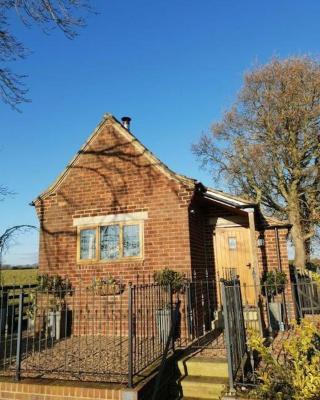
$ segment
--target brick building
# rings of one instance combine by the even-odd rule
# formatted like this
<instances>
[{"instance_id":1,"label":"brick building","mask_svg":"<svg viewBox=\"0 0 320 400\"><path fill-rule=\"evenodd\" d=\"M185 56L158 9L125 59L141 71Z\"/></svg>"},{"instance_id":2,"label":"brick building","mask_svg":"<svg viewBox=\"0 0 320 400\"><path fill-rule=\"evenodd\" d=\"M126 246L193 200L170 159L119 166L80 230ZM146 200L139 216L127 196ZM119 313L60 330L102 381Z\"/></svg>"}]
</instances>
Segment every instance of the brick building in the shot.
<instances>
[{"instance_id":1,"label":"brick building","mask_svg":"<svg viewBox=\"0 0 320 400\"><path fill-rule=\"evenodd\" d=\"M248 289L244 296L244 301L251 305L256 302L253 284L258 281L262 270L281 269L289 274L286 240L289 228L287 224L268 218L264 218L256 204L206 187L199 182L173 172L144 147L130 131L127 118L121 123L108 113L81 149L56 181L33 202L40 222L40 252L39 265L40 271L69 277L74 285L79 278L90 283L93 276L108 276L121 277L125 282L134 281L166 267L183 272L188 276L199 279L206 277L219 283L219 278L237 274Z\"/></svg>"}]
</instances>

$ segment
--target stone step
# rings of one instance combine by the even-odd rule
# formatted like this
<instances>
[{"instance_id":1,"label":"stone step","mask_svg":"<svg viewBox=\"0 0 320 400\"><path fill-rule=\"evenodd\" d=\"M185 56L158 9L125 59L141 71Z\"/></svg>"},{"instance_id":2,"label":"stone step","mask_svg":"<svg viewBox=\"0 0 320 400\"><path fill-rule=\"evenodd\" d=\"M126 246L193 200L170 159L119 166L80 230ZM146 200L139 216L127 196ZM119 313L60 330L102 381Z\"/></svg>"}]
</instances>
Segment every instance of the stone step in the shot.
<instances>
[{"instance_id":1,"label":"stone step","mask_svg":"<svg viewBox=\"0 0 320 400\"><path fill-rule=\"evenodd\" d=\"M199 400L199 398L193 397L183 397L182 400Z\"/></svg>"},{"instance_id":2,"label":"stone step","mask_svg":"<svg viewBox=\"0 0 320 400\"><path fill-rule=\"evenodd\" d=\"M178 362L178 367L180 372L182 376L188 375L189 376L196 376L224 378L228 378L228 367L227 360L223 358L213 358L199 357L195 356L188 359L183 359Z\"/></svg>"},{"instance_id":3,"label":"stone step","mask_svg":"<svg viewBox=\"0 0 320 400\"><path fill-rule=\"evenodd\" d=\"M222 392L226 390L228 382L228 378L220 378L192 376L187 376L180 381L184 398L193 398L199 400L216 400L220 399Z\"/></svg>"}]
</instances>

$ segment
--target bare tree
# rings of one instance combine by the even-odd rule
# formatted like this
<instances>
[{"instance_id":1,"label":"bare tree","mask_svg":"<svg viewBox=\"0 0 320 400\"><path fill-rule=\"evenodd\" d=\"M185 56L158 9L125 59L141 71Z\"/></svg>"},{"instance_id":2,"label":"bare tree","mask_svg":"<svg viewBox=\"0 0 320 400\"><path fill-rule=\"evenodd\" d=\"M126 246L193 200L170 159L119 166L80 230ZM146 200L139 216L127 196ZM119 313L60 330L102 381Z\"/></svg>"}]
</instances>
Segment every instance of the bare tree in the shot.
<instances>
[{"instance_id":1,"label":"bare tree","mask_svg":"<svg viewBox=\"0 0 320 400\"><path fill-rule=\"evenodd\" d=\"M19 235L29 232L30 230L37 229L35 226L26 224L21 225L16 225L6 229L0 236L0 284L1 282L1 269L3 258L3 256ZM0 185L0 201L2 201L5 197L9 195L13 195L14 193L10 191L7 187Z\"/></svg>"},{"instance_id":2,"label":"bare tree","mask_svg":"<svg viewBox=\"0 0 320 400\"><path fill-rule=\"evenodd\" d=\"M0 201L2 201L3 200L5 196L9 195L10 193L7 187L6 187L2 185L0 185Z\"/></svg>"},{"instance_id":3,"label":"bare tree","mask_svg":"<svg viewBox=\"0 0 320 400\"><path fill-rule=\"evenodd\" d=\"M2 258L5 253L16 239L18 235L22 234L34 229L38 229L35 226L31 225L16 225L5 230L3 234L1 235L0 236L0 270L1 268L2 262Z\"/></svg>"},{"instance_id":4,"label":"bare tree","mask_svg":"<svg viewBox=\"0 0 320 400\"><path fill-rule=\"evenodd\" d=\"M310 241L315 235L320 219L320 177L319 168L320 146L320 65L318 61L309 57L295 57L284 60L275 59L266 65L254 69L245 75L243 86L234 105L225 114L221 122L213 124L211 133L203 135L193 147L194 152L204 164L210 168L216 178L222 175L230 189L235 192L253 198L269 213L288 220L292 225L292 238L295 248L295 263L300 269L304 268L310 253Z\"/></svg>"},{"instance_id":5,"label":"bare tree","mask_svg":"<svg viewBox=\"0 0 320 400\"><path fill-rule=\"evenodd\" d=\"M9 15L11 19L14 11L21 21L26 27L35 24L39 25L45 32L49 32L53 28L58 27L64 34L67 38L72 39L77 35L77 28L85 26L85 20L81 13L85 10L92 11L88 0L0 0L0 96L1 100L16 109L19 104L28 101L27 96L27 90L23 82L24 75L14 73L8 66L9 63L16 60L26 58L28 51L24 44L17 39L10 30Z\"/></svg>"}]
</instances>

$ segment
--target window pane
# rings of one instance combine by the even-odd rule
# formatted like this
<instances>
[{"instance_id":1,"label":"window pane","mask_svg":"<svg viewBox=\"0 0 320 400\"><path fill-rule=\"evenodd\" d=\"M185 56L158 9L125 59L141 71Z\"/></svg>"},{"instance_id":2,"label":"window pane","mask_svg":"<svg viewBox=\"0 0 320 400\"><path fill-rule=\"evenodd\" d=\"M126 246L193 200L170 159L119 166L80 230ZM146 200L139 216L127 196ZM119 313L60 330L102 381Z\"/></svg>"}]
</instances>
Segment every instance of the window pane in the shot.
<instances>
[{"instance_id":1,"label":"window pane","mask_svg":"<svg viewBox=\"0 0 320 400\"><path fill-rule=\"evenodd\" d=\"M123 256L126 257L135 256L139 256L140 254L140 242L139 225L125 225L123 228Z\"/></svg>"},{"instance_id":2,"label":"window pane","mask_svg":"<svg viewBox=\"0 0 320 400\"><path fill-rule=\"evenodd\" d=\"M94 229L85 229L80 231L80 259L95 259L96 255L96 230Z\"/></svg>"},{"instance_id":3,"label":"window pane","mask_svg":"<svg viewBox=\"0 0 320 400\"><path fill-rule=\"evenodd\" d=\"M230 237L228 238L229 248L231 250L236 250L237 248L237 241L235 237Z\"/></svg>"},{"instance_id":4,"label":"window pane","mask_svg":"<svg viewBox=\"0 0 320 400\"><path fill-rule=\"evenodd\" d=\"M100 253L101 259L110 259L110 260L119 258L119 225L111 225L109 226L105 226L100 228Z\"/></svg>"}]
</instances>

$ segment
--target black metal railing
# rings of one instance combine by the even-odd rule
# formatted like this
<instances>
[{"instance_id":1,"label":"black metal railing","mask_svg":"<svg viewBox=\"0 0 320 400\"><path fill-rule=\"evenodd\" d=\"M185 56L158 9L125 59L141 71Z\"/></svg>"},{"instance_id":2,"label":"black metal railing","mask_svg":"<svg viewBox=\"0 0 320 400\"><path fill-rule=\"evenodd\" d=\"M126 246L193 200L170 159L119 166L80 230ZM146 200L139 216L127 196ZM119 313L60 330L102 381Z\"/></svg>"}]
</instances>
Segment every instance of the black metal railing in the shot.
<instances>
[{"instance_id":1,"label":"black metal railing","mask_svg":"<svg viewBox=\"0 0 320 400\"><path fill-rule=\"evenodd\" d=\"M223 309L225 336L225 340L227 352L229 379L229 387L230 393L235 393L235 380L240 371L243 379L245 375L244 366L247 353L246 338L246 332L243 312L243 308L240 283L239 279L233 279L231 280L221 280L221 289Z\"/></svg>"},{"instance_id":2,"label":"black metal railing","mask_svg":"<svg viewBox=\"0 0 320 400\"><path fill-rule=\"evenodd\" d=\"M36 285L18 286L11 285L4 287L0 287L0 368L5 370L14 364L15 368L14 370L16 379L19 379L20 373L21 350L23 346L22 339L22 332L27 328L26 324L27 322L25 318L26 311L32 302L32 293Z\"/></svg>"},{"instance_id":3,"label":"black metal railing","mask_svg":"<svg viewBox=\"0 0 320 400\"><path fill-rule=\"evenodd\" d=\"M162 357L158 375L157 376L152 395L152 400L156 400L160 397L161 399L164 396L160 395L160 386L163 375L165 370L166 364L170 349L174 352L175 340L175 330L179 323L180 319L179 317L180 313L180 301L177 301L172 311L172 319L168 337L167 336L166 345Z\"/></svg>"},{"instance_id":4,"label":"black metal railing","mask_svg":"<svg viewBox=\"0 0 320 400\"><path fill-rule=\"evenodd\" d=\"M28 287L2 288L3 294L2 298L6 298L5 293L9 294L8 307L15 311L5 313L0 337L1 345L0 365L2 375L14 375L18 380L20 376L31 377L45 377L59 379L68 379L125 381L127 376L126 337L126 323L127 304L124 293L115 294L113 286L105 297L90 288L79 284L76 288L68 289L55 288L45 289L38 287ZM19 296L18 303L10 301L11 290ZM26 296L29 300L26 305L25 301Z\"/></svg>"},{"instance_id":5,"label":"black metal railing","mask_svg":"<svg viewBox=\"0 0 320 400\"><path fill-rule=\"evenodd\" d=\"M127 285L114 283L97 285L98 279L94 279L95 285L80 281L71 286L53 286L45 288L39 285L0 287L1 300L0 305L0 376L13 376L16 380L22 377L38 377L68 380L99 381L125 383L131 388L150 371L150 366L160 360L166 352L166 358L174 349L174 345L180 347L188 345L204 327L208 312L203 312L198 317L195 304L203 302L204 283L190 284L179 293L174 294L169 286L154 283ZM174 314L177 318L173 334L172 347L166 348ZM192 311L193 319L189 320L185 313L187 309ZM184 302L185 311L180 307Z\"/></svg>"},{"instance_id":6,"label":"black metal railing","mask_svg":"<svg viewBox=\"0 0 320 400\"><path fill-rule=\"evenodd\" d=\"M191 345L195 348L203 346L203 338L215 328L214 324L216 316L217 302L216 293L217 293L215 280L197 280L186 282L181 296L180 294L182 312L184 319L181 325L181 327L184 333L180 340L180 347Z\"/></svg>"},{"instance_id":7,"label":"black metal railing","mask_svg":"<svg viewBox=\"0 0 320 400\"><path fill-rule=\"evenodd\" d=\"M118 382L132 387L177 348L193 347L202 349L222 327L217 319L219 304L223 306L224 328L223 344L227 349L231 390L238 383L255 384L256 361L246 345L247 329L254 328L272 338L285 329L289 329L292 318L299 319L305 315L320 315L319 286L309 278L296 280L289 284L258 285L250 286L241 284L237 278L220 281L220 295L218 295L215 281L209 279L186 281L180 290L174 294L169 286L149 282L135 285L96 279L90 282L80 280L69 285L43 287L37 285L0 287L0 375L11 376L17 379L21 377L39 377L70 380ZM249 298L255 298L251 305ZM174 314L175 325L172 331Z\"/></svg>"},{"instance_id":8,"label":"black metal railing","mask_svg":"<svg viewBox=\"0 0 320 400\"><path fill-rule=\"evenodd\" d=\"M163 355L172 322L173 298L170 288L156 284L128 285L104 285L103 288L78 282L73 288L54 288L44 289L38 286L13 286L0 288L1 297L0 320L0 374L17 378L23 377L41 377L71 380L119 382L133 386L142 375L144 370Z\"/></svg>"},{"instance_id":9,"label":"black metal railing","mask_svg":"<svg viewBox=\"0 0 320 400\"><path fill-rule=\"evenodd\" d=\"M319 283L314 281L310 275L306 274L298 274L296 271L295 276L295 281L293 285L293 292L295 296L297 313L299 318L309 315L320 315L320 287Z\"/></svg>"},{"instance_id":10,"label":"black metal railing","mask_svg":"<svg viewBox=\"0 0 320 400\"><path fill-rule=\"evenodd\" d=\"M172 292L170 286L161 285L154 283L139 285L130 285L128 299L129 312L128 319L128 338L129 342L128 355L128 383L129 387L133 386L135 377L138 378L142 371L161 357L164 353L172 324L172 314L174 307Z\"/></svg>"},{"instance_id":11,"label":"black metal railing","mask_svg":"<svg viewBox=\"0 0 320 400\"><path fill-rule=\"evenodd\" d=\"M260 284L250 286L242 284L238 279L221 280L221 293L224 321L224 331L229 370L229 380L230 392L234 391L235 385L246 386L253 386L258 383L257 372L259 358L246 343L251 329L258 331L267 338L267 342L272 343L275 339L277 344L286 330L290 332L294 319L298 322L304 317L319 319L320 311L320 287L319 282L313 281L311 275L299 275L291 282L284 283ZM256 300L249 304L243 299L249 292L256 295ZM278 344L275 349L279 348Z\"/></svg>"}]
</instances>

